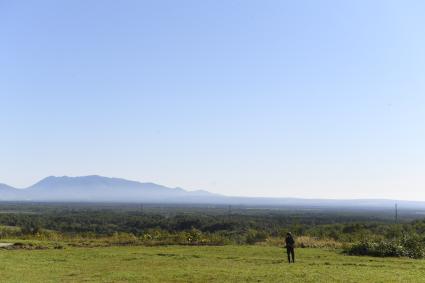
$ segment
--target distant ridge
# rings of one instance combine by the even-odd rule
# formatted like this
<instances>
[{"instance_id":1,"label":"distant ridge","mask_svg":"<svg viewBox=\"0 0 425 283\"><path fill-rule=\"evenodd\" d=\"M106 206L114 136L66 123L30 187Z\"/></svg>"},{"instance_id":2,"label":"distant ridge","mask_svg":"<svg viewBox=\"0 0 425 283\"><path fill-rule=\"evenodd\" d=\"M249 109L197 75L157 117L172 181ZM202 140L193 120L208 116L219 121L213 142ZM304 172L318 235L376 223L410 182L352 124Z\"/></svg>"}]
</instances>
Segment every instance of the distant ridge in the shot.
<instances>
[{"instance_id":1,"label":"distant ridge","mask_svg":"<svg viewBox=\"0 0 425 283\"><path fill-rule=\"evenodd\" d=\"M64 176L60 177L52 176L46 177L30 187L23 189L17 189L7 185L0 184L0 201L77 201L110 202L139 202L143 201L150 202L160 202L181 201L185 199L190 200L199 196L208 197L218 196L205 191L196 191L192 192L179 188L171 188L153 183L144 183L117 178L112 178L95 175L90 176L72 177Z\"/></svg>"},{"instance_id":2,"label":"distant ridge","mask_svg":"<svg viewBox=\"0 0 425 283\"><path fill-rule=\"evenodd\" d=\"M386 199L365 199L345 200L323 199L279 198L239 197L233 197L216 194L203 190L188 191L182 188L172 188L149 182L145 183L118 178L113 178L94 175L73 177L64 176L60 177L52 176L47 177L27 188L19 189L0 183L0 201L25 201L48 202L119 202L138 203L143 202L148 203L217 204L293 207L320 208L336 208L340 209L351 208L363 208L392 209L397 201L399 208L425 209L425 202L417 201L401 201Z\"/></svg>"}]
</instances>

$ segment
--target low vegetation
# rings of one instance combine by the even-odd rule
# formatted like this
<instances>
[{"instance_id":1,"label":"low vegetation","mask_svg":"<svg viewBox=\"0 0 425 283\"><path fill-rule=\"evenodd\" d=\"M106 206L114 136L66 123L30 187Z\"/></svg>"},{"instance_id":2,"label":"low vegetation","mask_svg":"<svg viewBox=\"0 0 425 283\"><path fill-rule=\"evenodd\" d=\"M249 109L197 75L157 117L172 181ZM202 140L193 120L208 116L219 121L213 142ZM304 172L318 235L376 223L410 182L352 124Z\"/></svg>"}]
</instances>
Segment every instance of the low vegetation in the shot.
<instances>
[{"instance_id":1,"label":"low vegetation","mask_svg":"<svg viewBox=\"0 0 425 283\"><path fill-rule=\"evenodd\" d=\"M280 247L257 245L228 245L224 246L157 246L153 247L137 246L104 247L84 248L68 247L64 249L15 250L11 251L0 250L0 273L2 282L159 282L304 282L422 282L425 277L424 261L405 258L387 258L348 256L338 250L316 249L305 248L296 250L296 264L287 264L285 251Z\"/></svg>"},{"instance_id":2,"label":"low vegetation","mask_svg":"<svg viewBox=\"0 0 425 283\"><path fill-rule=\"evenodd\" d=\"M369 282L372 277L374 282L421 282L425 276L423 256L425 252L425 221L419 218L401 218L396 225L386 214L370 217L371 213L358 212L285 210L267 209L237 209L202 207L198 208L178 207L146 207L142 210L132 207L108 207L49 204L8 204L6 209L0 205L0 253L2 282L233 282ZM287 264L283 238L287 231L292 231L296 236L296 264Z\"/></svg>"},{"instance_id":3,"label":"low vegetation","mask_svg":"<svg viewBox=\"0 0 425 283\"><path fill-rule=\"evenodd\" d=\"M365 240L354 244L344 250L349 254L352 255L365 255L381 257L399 257L422 258L425 256L425 243L424 239L417 236L413 237L411 236L407 236L400 239L387 240L375 241L369 241Z\"/></svg>"},{"instance_id":4,"label":"low vegetation","mask_svg":"<svg viewBox=\"0 0 425 283\"><path fill-rule=\"evenodd\" d=\"M47 247L84 247L181 245L196 246L255 245L284 246L283 239L287 231L291 231L296 235L297 248L315 248L344 249L348 255L360 255L422 258L425 254L425 220L419 219L401 218L399 223L395 224L387 214L356 212L293 210L259 209L249 209L239 208L232 211L223 207L214 208L164 207L114 207L66 205L48 204L8 204L8 209L0 213L0 239L17 242L28 241L37 241L53 243ZM42 249L38 244L31 245L26 242L25 249ZM10 249L21 248L13 245Z\"/></svg>"}]
</instances>

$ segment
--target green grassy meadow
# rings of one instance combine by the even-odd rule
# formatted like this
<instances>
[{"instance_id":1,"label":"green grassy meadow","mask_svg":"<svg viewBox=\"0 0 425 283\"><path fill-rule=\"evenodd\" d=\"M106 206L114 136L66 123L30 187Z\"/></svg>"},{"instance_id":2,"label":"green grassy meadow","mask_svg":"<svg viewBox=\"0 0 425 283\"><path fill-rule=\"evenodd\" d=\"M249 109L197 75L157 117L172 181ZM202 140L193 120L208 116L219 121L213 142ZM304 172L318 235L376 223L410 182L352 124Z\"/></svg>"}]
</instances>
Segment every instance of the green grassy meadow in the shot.
<instances>
[{"instance_id":1,"label":"green grassy meadow","mask_svg":"<svg viewBox=\"0 0 425 283\"><path fill-rule=\"evenodd\" d=\"M313 249L297 249L297 263L288 265L282 248L266 246L231 246L209 247L173 246L148 247L138 246L122 246L120 247L106 247L90 248L68 247L64 249L24 250L0 250L0 266L1 282L425 282L425 261L400 258L379 258L346 256L335 250Z\"/></svg>"}]
</instances>

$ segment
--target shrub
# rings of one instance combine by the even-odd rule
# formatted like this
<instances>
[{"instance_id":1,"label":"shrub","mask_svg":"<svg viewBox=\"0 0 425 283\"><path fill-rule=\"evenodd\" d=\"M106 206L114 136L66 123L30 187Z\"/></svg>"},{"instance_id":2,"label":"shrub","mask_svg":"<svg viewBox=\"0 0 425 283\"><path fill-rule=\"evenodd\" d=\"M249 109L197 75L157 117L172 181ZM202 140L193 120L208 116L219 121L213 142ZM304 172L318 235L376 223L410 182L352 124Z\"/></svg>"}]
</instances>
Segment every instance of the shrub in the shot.
<instances>
[{"instance_id":1,"label":"shrub","mask_svg":"<svg viewBox=\"0 0 425 283\"><path fill-rule=\"evenodd\" d=\"M296 239L296 246L302 248L341 248L343 244L332 239L320 239L312 237L306 236L301 236Z\"/></svg>"},{"instance_id":2,"label":"shrub","mask_svg":"<svg viewBox=\"0 0 425 283\"><path fill-rule=\"evenodd\" d=\"M357 243L346 249L346 252L350 255L365 255L381 257L399 257L404 256L412 258L423 258L425 255L425 246L423 241L417 237L413 236L409 236L402 239L386 241L384 240L376 242L372 241L362 241Z\"/></svg>"},{"instance_id":3,"label":"shrub","mask_svg":"<svg viewBox=\"0 0 425 283\"><path fill-rule=\"evenodd\" d=\"M256 243L265 241L267 237L267 234L261 231L250 230L247 232L246 239L246 243L249 244L254 244Z\"/></svg>"},{"instance_id":4,"label":"shrub","mask_svg":"<svg viewBox=\"0 0 425 283\"><path fill-rule=\"evenodd\" d=\"M415 237L411 237L405 238L401 241L401 243L404 248L404 256L410 257L413 258L423 258L425 255L425 244L423 240L416 236Z\"/></svg>"},{"instance_id":5,"label":"shrub","mask_svg":"<svg viewBox=\"0 0 425 283\"><path fill-rule=\"evenodd\" d=\"M22 224L21 230L23 234L30 235L35 235L40 232L41 229L39 224L36 222L28 222L23 225Z\"/></svg>"},{"instance_id":6,"label":"shrub","mask_svg":"<svg viewBox=\"0 0 425 283\"><path fill-rule=\"evenodd\" d=\"M121 233L115 232L110 239L111 244L122 245L128 245L137 244L138 242L138 238L131 233L119 232Z\"/></svg>"}]
</instances>

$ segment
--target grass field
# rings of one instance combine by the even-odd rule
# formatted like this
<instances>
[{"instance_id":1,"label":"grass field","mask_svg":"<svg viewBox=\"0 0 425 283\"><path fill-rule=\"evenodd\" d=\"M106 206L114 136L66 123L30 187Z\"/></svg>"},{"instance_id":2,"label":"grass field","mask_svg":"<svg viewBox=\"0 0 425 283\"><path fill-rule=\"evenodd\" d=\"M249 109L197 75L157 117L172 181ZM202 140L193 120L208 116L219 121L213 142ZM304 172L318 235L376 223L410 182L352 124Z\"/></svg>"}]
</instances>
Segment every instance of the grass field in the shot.
<instances>
[{"instance_id":1,"label":"grass field","mask_svg":"<svg viewBox=\"0 0 425 283\"><path fill-rule=\"evenodd\" d=\"M263 246L187 247L183 246L169 246L167 247L119 247L51 249L43 250L0 250L0 266L1 282L425 282L425 261L419 260L392 258L352 257L344 255L334 250L310 249L297 249L297 262L293 266L286 263L282 248Z\"/></svg>"}]
</instances>

